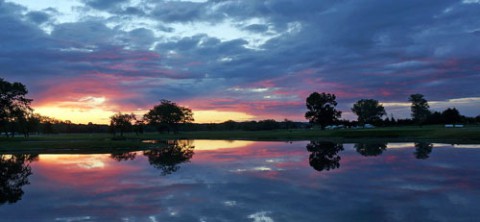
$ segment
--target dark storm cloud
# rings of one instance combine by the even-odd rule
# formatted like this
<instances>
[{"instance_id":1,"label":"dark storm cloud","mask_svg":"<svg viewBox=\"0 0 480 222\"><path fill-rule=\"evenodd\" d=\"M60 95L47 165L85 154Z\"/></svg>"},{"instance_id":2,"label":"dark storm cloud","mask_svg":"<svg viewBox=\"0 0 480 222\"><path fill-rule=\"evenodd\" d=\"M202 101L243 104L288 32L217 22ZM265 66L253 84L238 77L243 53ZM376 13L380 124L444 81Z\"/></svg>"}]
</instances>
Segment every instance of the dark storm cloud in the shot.
<instances>
[{"instance_id":1,"label":"dark storm cloud","mask_svg":"<svg viewBox=\"0 0 480 222\"><path fill-rule=\"evenodd\" d=\"M61 75L80 76L86 73L98 72L110 74L123 78L130 85L138 85L144 77L159 77L159 84L141 90L153 101L157 101L158 94L165 98L212 100L203 108L215 108L215 101L235 99L236 103L264 104L266 113L297 99L295 108L281 109L296 116L304 108L301 104L310 91L323 91L336 93L345 111L352 102L362 98L375 98L385 102L403 102L411 93L422 93L432 100L442 100L466 97L480 97L480 92L476 84L480 79L480 43L480 18L480 3L465 4L458 0L394 1L366 0L362 1L272 0L250 1L231 0L199 2L177 1L143 1L141 5L126 1L85 1L85 12L91 8L110 13L109 18L102 19L87 16L79 21L67 23L58 22L53 25L49 34L35 25L49 23L52 13L36 11L27 12L25 8L9 3L0 2L0 26L9 31L0 33L0 64L3 68L2 74L21 80L25 76L52 76ZM213 26L232 22L232 27L251 33L243 36L224 38L201 28L193 35L179 27L197 24ZM140 20L150 20L156 24L124 29L119 24L128 24ZM242 89L269 88L264 92L254 92L247 94L229 90L236 87ZM267 41L263 43L255 42L254 35L263 36ZM222 30L227 37L230 30ZM112 22L118 25L109 25L105 22Z\"/></svg>"}]
</instances>

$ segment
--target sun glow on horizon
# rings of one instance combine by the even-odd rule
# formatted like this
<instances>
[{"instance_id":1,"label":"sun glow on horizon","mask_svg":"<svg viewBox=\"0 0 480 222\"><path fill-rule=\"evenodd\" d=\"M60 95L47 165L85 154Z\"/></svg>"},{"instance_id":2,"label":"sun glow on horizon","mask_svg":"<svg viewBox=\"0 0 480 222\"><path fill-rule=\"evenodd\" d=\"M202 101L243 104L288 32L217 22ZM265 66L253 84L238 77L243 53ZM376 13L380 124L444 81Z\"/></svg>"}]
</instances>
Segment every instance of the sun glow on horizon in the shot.
<instances>
[{"instance_id":1,"label":"sun glow on horizon","mask_svg":"<svg viewBox=\"0 0 480 222\"><path fill-rule=\"evenodd\" d=\"M246 113L240 112L227 111L207 110L201 110L197 111L193 110L195 121L197 123L219 123L224 122L229 120L240 121L245 121L254 119L256 117Z\"/></svg>"},{"instance_id":2,"label":"sun glow on horizon","mask_svg":"<svg viewBox=\"0 0 480 222\"><path fill-rule=\"evenodd\" d=\"M109 124L110 120L110 117L116 113L115 111L105 110L100 107L82 108L48 105L48 106L33 107L35 112L36 113L64 121L68 120L73 123L82 124L86 124L90 122L97 124ZM254 119L255 117L246 113L240 112L221 111L211 110L201 110L197 111L193 110L195 121L195 123L221 123L229 120L240 121L245 121ZM137 110L132 112L139 118L149 111L147 110ZM133 111L125 112L122 113L130 113Z\"/></svg>"},{"instance_id":3,"label":"sun glow on horizon","mask_svg":"<svg viewBox=\"0 0 480 222\"><path fill-rule=\"evenodd\" d=\"M87 109L60 107L48 106L42 106L40 107L34 107L34 112L42 115L65 121L68 120L74 123L86 124L90 122L98 124L109 124L110 118L116 112L103 110L99 108L95 108Z\"/></svg>"}]
</instances>

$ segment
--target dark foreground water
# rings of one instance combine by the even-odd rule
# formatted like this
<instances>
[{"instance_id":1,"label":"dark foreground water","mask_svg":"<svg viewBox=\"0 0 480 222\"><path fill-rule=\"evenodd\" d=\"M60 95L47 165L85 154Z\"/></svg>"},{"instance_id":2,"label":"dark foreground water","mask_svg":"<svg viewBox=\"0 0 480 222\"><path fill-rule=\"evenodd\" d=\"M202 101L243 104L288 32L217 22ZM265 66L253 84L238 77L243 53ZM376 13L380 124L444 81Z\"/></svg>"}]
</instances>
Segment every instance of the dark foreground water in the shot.
<instances>
[{"instance_id":1,"label":"dark foreground water","mask_svg":"<svg viewBox=\"0 0 480 222\"><path fill-rule=\"evenodd\" d=\"M480 221L480 145L410 144L337 144L321 142L280 142L206 141L172 142L164 149L137 152L94 155L0 155L0 221L150 221L252 221L256 222L299 221Z\"/></svg>"}]
</instances>

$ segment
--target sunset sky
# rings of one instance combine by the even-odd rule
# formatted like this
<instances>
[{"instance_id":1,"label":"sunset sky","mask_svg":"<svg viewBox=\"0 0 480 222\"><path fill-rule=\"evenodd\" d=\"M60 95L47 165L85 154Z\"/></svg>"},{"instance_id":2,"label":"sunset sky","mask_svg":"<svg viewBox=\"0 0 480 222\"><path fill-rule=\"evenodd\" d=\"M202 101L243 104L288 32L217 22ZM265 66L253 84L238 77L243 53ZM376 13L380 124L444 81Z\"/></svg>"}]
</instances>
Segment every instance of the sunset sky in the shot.
<instances>
[{"instance_id":1,"label":"sunset sky","mask_svg":"<svg viewBox=\"0 0 480 222\"><path fill-rule=\"evenodd\" d=\"M140 116L164 98L193 109L196 122L219 122L231 119L239 121L273 118L305 121L305 98L314 91L337 94L338 108L344 112L343 118L352 119L356 118L349 110L355 101L365 98L377 99L385 106L388 114L398 118L409 117L408 95L415 93L423 93L434 111L456 106L463 115L474 116L480 115L480 0L409 0L395 1L373 0L145 0L0 0L0 77L10 82L19 81L28 87L36 112L64 120L80 123L105 123L114 112L134 112Z\"/></svg>"}]
</instances>

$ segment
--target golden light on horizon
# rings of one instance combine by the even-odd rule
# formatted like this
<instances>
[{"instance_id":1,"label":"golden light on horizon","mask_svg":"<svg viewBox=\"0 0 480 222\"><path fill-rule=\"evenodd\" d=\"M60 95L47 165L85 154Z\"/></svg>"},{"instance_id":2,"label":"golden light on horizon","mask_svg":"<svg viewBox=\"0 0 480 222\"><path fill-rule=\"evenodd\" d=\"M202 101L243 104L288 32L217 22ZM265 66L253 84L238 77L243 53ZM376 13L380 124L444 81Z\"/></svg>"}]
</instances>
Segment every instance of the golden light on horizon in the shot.
<instances>
[{"instance_id":1,"label":"golden light on horizon","mask_svg":"<svg viewBox=\"0 0 480 222\"><path fill-rule=\"evenodd\" d=\"M33 107L35 112L41 115L50 117L64 121L68 120L73 123L82 124L86 124L90 122L97 124L109 124L111 116L115 114L116 112L109 110L105 110L99 107L85 108L66 107L60 106L56 107L56 106L49 105L45 106ZM195 123L220 123L228 120L241 121L253 120L254 116L241 112L218 111L214 110L201 110L197 111L193 110L195 121ZM149 110L137 110L133 112L139 118ZM132 113L130 111L123 113Z\"/></svg>"},{"instance_id":2,"label":"golden light on horizon","mask_svg":"<svg viewBox=\"0 0 480 222\"><path fill-rule=\"evenodd\" d=\"M254 119L256 117L246 113L240 112L227 111L205 110L201 110L197 111L193 110L195 121L197 123L219 123L224 122L229 120L240 121L245 121Z\"/></svg>"},{"instance_id":3,"label":"golden light on horizon","mask_svg":"<svg viewBox=\"0 0 480 222\"><path fill-rule=\"evenodd\" d=\"M65 121L65 120L69 120L73 123L77 123L86 124L90 122L98 124L109 124L110 118L116 112L103 110L99 108L84 109L61 107L44 106L40 107L34 107L34 112L44 116L46 116Z\"/></svg>"}]
</instances>

